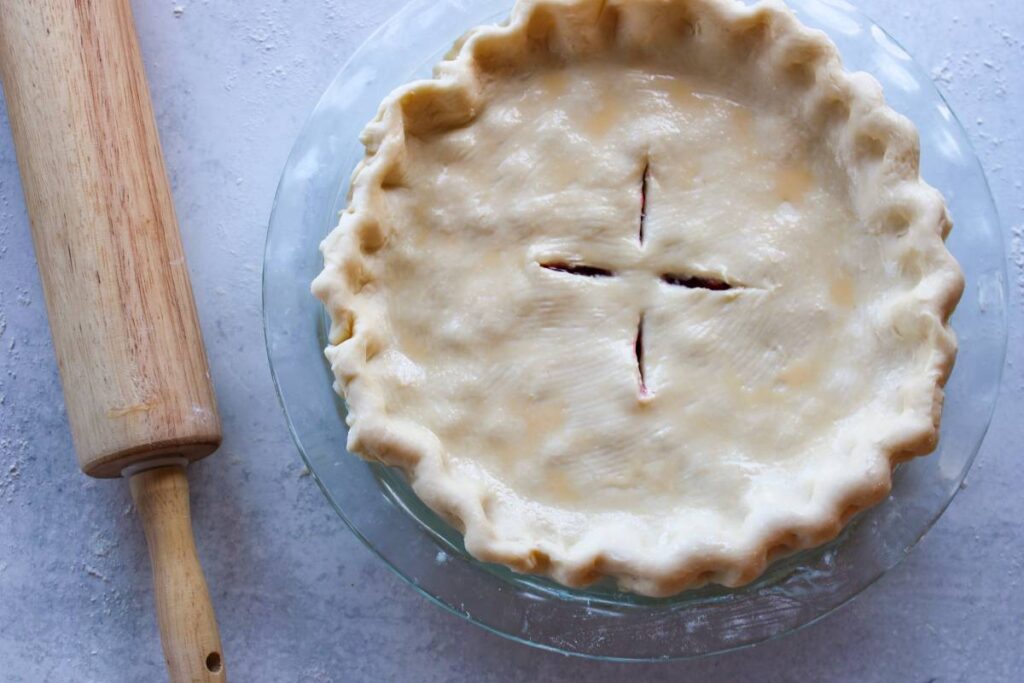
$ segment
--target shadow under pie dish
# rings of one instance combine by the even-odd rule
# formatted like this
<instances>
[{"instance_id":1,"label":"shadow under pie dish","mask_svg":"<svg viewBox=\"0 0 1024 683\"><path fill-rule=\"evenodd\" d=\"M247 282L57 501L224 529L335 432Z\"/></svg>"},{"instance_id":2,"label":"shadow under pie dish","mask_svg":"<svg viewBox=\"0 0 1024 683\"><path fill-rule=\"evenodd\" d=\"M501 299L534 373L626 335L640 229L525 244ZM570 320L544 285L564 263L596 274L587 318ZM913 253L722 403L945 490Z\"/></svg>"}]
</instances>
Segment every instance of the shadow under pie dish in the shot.
<instances>
[{"instance_id":1,"label":"shadow under pie dish","mask_svg":"<svg viewBox=\"0 0 1024 683\"><path fill-rule=\"evenodd\" d=\"M958 267L942 243L949 226L942 196L919 180L917 131L884 104L878 84L868 75L845 73L826 35L805 28L779 3L748 7L725 1L519 3L506 26L476 28L461 39L431 79L392 92L362 136L368 153L353 175L349 206L323 246L325 269L313 285L333 319L327 354L349 408L349 450L405 470L417 496L465 532L466 549L476 557L578 587L610 575L626 590L665 596L709 581L735 587L755 579L774 556L831 540L851 515L886 496L894 463L932 450L955 343L947 321L963 286Z\"/></svg>"}]
</instances>

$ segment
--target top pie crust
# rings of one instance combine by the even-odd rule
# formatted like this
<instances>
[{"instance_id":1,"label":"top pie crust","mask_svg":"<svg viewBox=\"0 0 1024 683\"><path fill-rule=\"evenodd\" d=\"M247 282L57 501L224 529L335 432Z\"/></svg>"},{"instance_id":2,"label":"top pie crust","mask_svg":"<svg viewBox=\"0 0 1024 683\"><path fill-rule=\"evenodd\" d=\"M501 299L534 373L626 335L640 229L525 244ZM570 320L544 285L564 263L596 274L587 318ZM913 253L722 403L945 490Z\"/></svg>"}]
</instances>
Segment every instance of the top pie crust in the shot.
<instances>
[{"instance_id":1,"label":"top pie crust","mask_svg":"<svg viewBox=\"0 0 1024 683\"><path fill-rule=\"evenodd\" d=\"M774 556L833 539L851 515L888 495L893 465L936 446L943 391L957 347L947 321L964 287L960 270L942 242L951 227L942 196L919 178L919 145L914 125L885 105L879 84L867 74L847 74L826 34L803 27L781 2L749 6L727 0L519 0L507 24L475 28L460 39L431 78L390 93L361 137L368 152L353 174L348 208L322 246L326 266L312 287L332 316L328 358L349 406L349 451L405 469L419 497L464 532L466 549L476 557L580 587L608 575L626 590L662 596L710 582L736 587L756 578Z\"/></svg>"}]
</instances>

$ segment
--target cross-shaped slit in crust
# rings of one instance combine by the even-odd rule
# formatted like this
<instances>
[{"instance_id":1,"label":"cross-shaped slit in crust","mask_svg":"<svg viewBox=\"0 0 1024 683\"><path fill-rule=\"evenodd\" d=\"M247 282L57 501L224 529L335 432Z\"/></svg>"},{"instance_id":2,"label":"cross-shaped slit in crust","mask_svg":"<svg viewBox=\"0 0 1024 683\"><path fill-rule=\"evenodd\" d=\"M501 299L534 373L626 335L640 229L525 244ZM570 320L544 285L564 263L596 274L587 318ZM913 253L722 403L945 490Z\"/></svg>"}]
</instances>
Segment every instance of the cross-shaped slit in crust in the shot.
<instances>
[{"instance_id":1,"label":"cross-shaped slit in crust","mask_svg":"<svg viewBox=\"0 0 1024 683\"><path fill-rule=\"evenodd\" d=\"M731 283L726 280L689 273L670 272L658 274L661 283L691 289L701 289L714 292L721 292L743 287ZM618 274L610 268L589 265L584 263L557 260L540 263L541 267L553 271L570 275L596 279L615 278ZM644 311L640 311L638 318L634 349L638 380L639 399L646 401L653 397L653 393L647 385L644 361ZM641 249L645 247L648 188L651 169L649 160L645 162L640 179L640 202L638 240Z\"/></svg>"}]
</instances>

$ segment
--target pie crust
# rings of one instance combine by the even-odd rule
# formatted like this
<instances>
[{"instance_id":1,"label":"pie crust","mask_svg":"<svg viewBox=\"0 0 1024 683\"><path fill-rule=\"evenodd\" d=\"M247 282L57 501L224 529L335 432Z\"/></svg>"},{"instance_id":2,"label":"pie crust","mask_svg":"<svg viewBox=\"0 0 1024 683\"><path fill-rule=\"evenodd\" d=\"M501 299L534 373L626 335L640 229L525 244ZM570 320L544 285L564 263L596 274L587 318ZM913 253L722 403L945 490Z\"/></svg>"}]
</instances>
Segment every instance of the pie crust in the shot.
<instances>
[{"instance_id":1,"label":"pie crust","mask_svg":"<svg viewBox=\"0 0 1024 683\"><path fill-rule=\"evenodd\" d=\"M935 448L945 385L957 347L948 320L964 288L960 269L943 244L951 225L942 196L919 177L919 143L914 125L885 105L879 83L864 73L846 73L828 36L804 26L778 1L749 6L729 0L519 0L506 23L468 31L435 69L434 77L395 89L361 135L367 154L352 176L348 208L321 247L326 265L312 286L332 317L327 356L348 406L349 451L403 469L420 499L464 533L466 549L475 557L578 587L612 576L624 590L660 597L712 582L736 587L756 579L775 557L832 540L852 515L888 496L894 465Z\"/></svg>"}]
</instances>

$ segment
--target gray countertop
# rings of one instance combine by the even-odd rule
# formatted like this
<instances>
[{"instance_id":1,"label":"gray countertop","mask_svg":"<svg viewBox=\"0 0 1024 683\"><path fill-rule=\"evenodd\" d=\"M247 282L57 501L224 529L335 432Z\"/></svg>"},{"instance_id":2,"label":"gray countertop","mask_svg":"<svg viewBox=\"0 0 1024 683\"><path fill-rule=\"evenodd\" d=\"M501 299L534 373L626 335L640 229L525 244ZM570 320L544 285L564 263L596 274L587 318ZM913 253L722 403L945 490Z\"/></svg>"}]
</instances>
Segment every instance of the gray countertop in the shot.
<instances>
[{"instance_id":1,"label":"gray countertop","mask_svg":"<svg viewBox=\"0 0 1024 683\"><path fill-rule=\"evenodd\" d=\"M348 532L305 471L287 432L270 380L261 333L260 282L263 239L279 174L301 124L340 65L371 31L397 10L403 0L150 1L133 3L224 422L225 442L219 454L191 469L196 534L220 621L232 681L408 681L691 680L1024 681L1024 458L1024 369L1018 361L1024 332L1024 133L1024 8L1019 0L946 0L918 3L859 2L924 64L965 124L986 169L1003 218L1010 269L1010 357L994 425L964 489L942 519L905 561L852 604L802 632L743 652L691 662L650 665L605 664L537 651L496 637L432 606L402 582ZM0 106L0 681L159 681L165 673L155 625L146 547L124 483L90 480L79 473L73 456L5 110Z\"/></svg>"}]
</instances>

